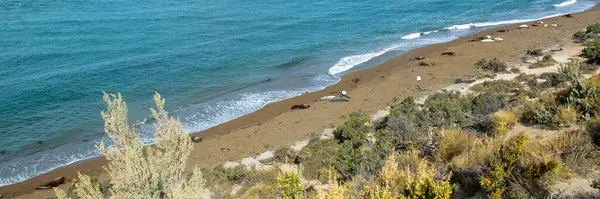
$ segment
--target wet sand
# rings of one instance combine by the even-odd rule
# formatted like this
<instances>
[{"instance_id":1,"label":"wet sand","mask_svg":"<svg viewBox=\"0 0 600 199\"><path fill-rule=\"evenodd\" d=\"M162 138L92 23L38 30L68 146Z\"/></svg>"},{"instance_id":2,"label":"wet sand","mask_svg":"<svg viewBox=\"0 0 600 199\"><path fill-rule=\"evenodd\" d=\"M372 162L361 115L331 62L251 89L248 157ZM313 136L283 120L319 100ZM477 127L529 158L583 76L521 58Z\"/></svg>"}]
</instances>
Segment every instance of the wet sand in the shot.
<instances>
[{"instance_id":1,"label":"wet sand","mask_svg":"<svg viewBox=\"0 0 600 199\"><path fill-rule=\"evenodd\" d=\"M360 110L369 113L373 113L388 106L396 99L402 99L409 96L416 97L426 95L452 84L456 78L473 78L477 73L474 67L476 61L483 58L490 59L495 57L508 62L518 62L528 48L549 46L558 44L563 45L571 43L571 35L578 30L582 29L593 23L600 21L600 5L587 11L574 14L572 18L558 17L542 20L548 24L559 24L559 27L547 27L539 26L526 29L517 29L520 24L534 24L533 22L510 25L489 29L475 34L462 37L446 43L436 44L412 50L374 67L351 73L342 77L340 82L322 90L270 104L255 112L192 135L202 136L203 141L196 144L188 165L191 169L195 165L210 166L230 161L236 161L249 156L257 155L267 150L286 146L320 132L332 124L341 124L352 112ZM101 167L106 163L102 157L63 167L17 184L0 187L0 193L9 198L44 198L53 196L53 190L35 190L35 187L59 177L75 177L78 172L99 176L100 180L106 177ZM335 94L345 89L352 98L349 102L332 103L318 100L323 96ZM487 35L504 38L504 42L486 43L468 41L474 38ZM290 107L297 104L310 104L310 109L290 110ZM457 56L442 56L442 52L456 52ZM436 64L433 66L418 66L421 61ZM416 61L411 59L417 56L425 56L425 60ZM422 76L421 82L416 82L416 76ZM353 82L353 78L360 78L359 82ZM499 30L511 30L508 32L496 32Z\"/></svg>"}]
</instances>

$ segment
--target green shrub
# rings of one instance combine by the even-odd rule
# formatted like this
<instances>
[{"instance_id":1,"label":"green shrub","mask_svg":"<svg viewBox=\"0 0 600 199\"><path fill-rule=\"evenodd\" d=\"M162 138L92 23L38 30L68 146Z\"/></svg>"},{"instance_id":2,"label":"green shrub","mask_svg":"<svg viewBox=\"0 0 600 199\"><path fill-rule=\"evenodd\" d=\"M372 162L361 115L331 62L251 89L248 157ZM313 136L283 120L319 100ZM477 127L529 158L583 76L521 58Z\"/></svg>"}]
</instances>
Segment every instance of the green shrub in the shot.
<instances>
[{"instance_id":1,"label":"green shrub","mask_svg":"<svg viewBox=\"0 0 600 199\"><path fill-rule=\"evenodd\" d=\"M226 177L227 180L235 184L241 184L244 180L248 174L244 166L239 166L231 168L227 169L224 169L224 170Z\"/></svg>"},{"instance_id":2,"label":"green shrub","mask_svg":"<svg viewBox=\"0 0 600 199\"><path fill-rule=\"evenodd\" d=\"M573 38L575 41L576 42L580 43L584 43L589 39L592 37L590 35L586 33L586 31L581 30L574 33Z\"/></svg>"},{"instance_id":3,"label":"green shrub","mask_svg":"<svg viewBox=\"0 0 600 199\"><path fill-rule=\"evenodd\" d=\"M432 126L437 127L458 125L461 126L466 124L468 118L468 114L467 114L471 107L471 99L464 97L458 92L442 92L431 95L425 102L424 109L424 113L426 114L427 122Z\"/></svg>"},{"instance_id":4,"label":"green shrub","mask_svg":"<svg viewBox=\"0 0 600 199\"><path fill-rule=\"evenodd\" d=\"M494 92L487 92L474 97L472 104L472 115L484 115L486 116L497 111L506 107L509 105L509 97L506 93Z\"/></svg>"},{"instance_id":5,"label":"green shrub","mask_svg":"<svg viewBox=\"0 0 600 199\"><path fill-rule=\"evenodd\" d=\"M581 56L587 59L588 61L588 63L596 63L596 64L600 63L600 40L596 40L594 41L588 42L584 45L586 46L582 51L582 52Z\"/></svg>"},{"instance_id":6,"label":"green shrub","mask_svg":"<svg viewBox=\"0 0 600 199\"><path fill-rule=\"evenodd\" d=\"M304 175L309 179L327 179L328 176L322 176L320 170L329 168L335 164L338 155L339 149L339 145L336 140L327 139L329 140L317 140L311 143L300 151L299 155L300 162L304 168Z\"/></svg>"},{"instance_id":7,"label":"green shrub","mask_svg":"<svg viewBox=\"0 0 600 199\"><path fill-rule=\"evenodd\" d=\"M346 141L340 145L340 150L339 154L336 158L336 162L335 167L339 174L340 172L340 178L343 180L349 180L359 172L360 167L363 163L364 159L363 156L362 147L356 148L350 141Z\"/></svg>"},{"instance_id":8,"label":"green shrub","mask_svg":"<svg viewBox=\"0 0 600 199\"><path fill-rule=\"evenodd\" d=\"M354 113L350 114L350 118L344 122L345 123L335 129L333 133L336 139L339 143L343 143L349 141L354 145L359 145L363 142L366 137L366 135L374 130L370 124L371 122L370 117L366 114L359 112Z\"/></svg>"},{"instance_id":9,"label":"green shrub","mask_svg":"<svg viewBox=\"0 0 600 199\"><path fill-rule=\"evenodd\" d=\"M530 56L536 60L539 61L539 58L537 57L543 56L543 53L541 49L537 48L532 48L534 49L528 49L526 50L526 54Z\"/></svg>"},{"instance_id":10,"label":"green shrub","mask_svg":"<svg viewBox=\"0 0 600 199\"><path fill-rule=\"evenodd\" d=\"M596 24L589 25L586 29L585 33L588 34L596 34L600 33L600 23L596 23Z\"/></svg>"},{"instance_id":11,"label":"green shrub","mask_svg":"<svg viewBox=\"0 0 600 199\"><path fill-rule=\"evenodd\" d=\"M527 124L537 124L550 125L554 124L555 111L553 106L548 106L540 102L536 101L534 102L525 102L522 108L520 117L520 121Z\"/></svg>"},{"instance_id":12,"label":"green shrub","mask_svg":"<svg viewBox=\"0 0 600 199\"><path fill-rule=\"evenodd\" d=\"M502 72L506 72L508 67L507 67L506 63L505 63L501 61L497 58L495 58L489 61L485 59L478 60L475 65L475 67L484 71L493 73L494 74Z\"/></svg>"},{"instance_id":13,"label":"green shrub","mask_svg":"<svg viewBox=\"0 0 600 199\"><path fill-rule=\"evenodd\" d=\"M592 116L595 110L593 102L596 94L595 88L588 86L580 80L574 82L574 84L570 87L563 91L558 93L557 96L558 101L564 104L573 106L584 116Z\"/></svg>"}]
</instances>

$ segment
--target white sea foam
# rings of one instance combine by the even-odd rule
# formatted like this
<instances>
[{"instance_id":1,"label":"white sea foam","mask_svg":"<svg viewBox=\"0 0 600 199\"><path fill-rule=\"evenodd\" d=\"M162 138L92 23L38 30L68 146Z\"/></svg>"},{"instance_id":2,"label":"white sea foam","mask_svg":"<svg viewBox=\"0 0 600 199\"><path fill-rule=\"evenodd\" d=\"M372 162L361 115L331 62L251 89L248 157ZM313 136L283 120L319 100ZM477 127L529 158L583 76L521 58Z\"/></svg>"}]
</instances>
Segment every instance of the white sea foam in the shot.
<instances>
[{"instance_id":1,"label":"white sea foam","mask_svg":"<svg viewBox=\"0 0 600 199\"><path fill-rule=\"evenodd\" d=\"M409 40L411 39L415 39L420 37L422 37L420 36L424 34L422 33L418 32L420 33L412 33L405 36L401 37L401 39Z\"/></svg>"},{"instance_id":2,"label":"white sea foam","mask_svg":"<svg viewBox=\"0 0 600 199\"><path fill-rule=\"evenodd\" d=\"M556 4L553 6L558 7L563 7L571 5L577 3L577 0L568 0L559 4Z\"/></svg>"},{"instance_id":3,"label":"white sea foam","mask_svg":"<svg viewBox=\"0 0 600 199\"><path fill-rule=\"evenodd\" d=\"M438 32L438 30L434 30L436 31L431 31L423 32L413 33L406 35L402 37L401 38L401 39L408 40L416 39L422 37L420 36L428 35L432 33Z\"/></svg>"},{"instance_id":4,"label":"white sea foam","mask_svg":"<svg viewBox=\"0 0 600 199\"><path fill-rule=\"evenodd\" d=\"M510 20L500 21L490 22L472 23L466 24L454 25L446 28L444 29L451 30L461 30L473 28L482 27L494 26L510 24L521 23L549 18L559 16L563 14L554 14L556 15L551 15L540 18L534 19L530 19Z\"/></svg>"},{"instance_id":5,"label":"white sea foam","mask_svg":"<svg viewBox=\"0 0 600 199\"><path fill-rule=\"evenodd\" d=\"M387 52L398 48L398 46L393 46L388 48L387 48L368 53L356 55L349 56L341 58L333 67L329 68L329 74L333 76L335 75L351 69L355 66L366 62L374 58L382 55Z\"/></svg>"}]
</instances>

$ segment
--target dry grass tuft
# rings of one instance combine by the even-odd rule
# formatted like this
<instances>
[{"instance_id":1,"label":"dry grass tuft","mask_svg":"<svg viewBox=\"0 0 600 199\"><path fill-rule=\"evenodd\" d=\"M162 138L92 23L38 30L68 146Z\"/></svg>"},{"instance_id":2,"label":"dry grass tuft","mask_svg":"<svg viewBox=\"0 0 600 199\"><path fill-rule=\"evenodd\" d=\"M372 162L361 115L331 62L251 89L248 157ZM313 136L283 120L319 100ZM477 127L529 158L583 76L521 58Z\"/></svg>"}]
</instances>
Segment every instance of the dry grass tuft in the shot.
<instances>
[{"instance_id":1,"label":"dry grass tuft","mask_svg":"<svg viewBox=\"0 0 600 199\"><path fill-rule=\"evenodd\" d=\"M518 117L515 113L508 111L499 111L491 115L491 117L493 122L493 130L496 135L503 135L507 133L510 130L518 123Z\"/></svg>"},{"instance_id":2,"label":"dry grass tuft","mask_svg":"<svg viewBox=\"0 0 600 199\"><path fill-rule=\"evenodd\" d=\"M438 148L436 152L436 157L438 161L445 162L449 162L455 157L460 155L464 152L475 146L479 139L474 133L458 129L451 129L449 130L443 130L439 132L440 139Z\"/></svg>"}]
</instances>

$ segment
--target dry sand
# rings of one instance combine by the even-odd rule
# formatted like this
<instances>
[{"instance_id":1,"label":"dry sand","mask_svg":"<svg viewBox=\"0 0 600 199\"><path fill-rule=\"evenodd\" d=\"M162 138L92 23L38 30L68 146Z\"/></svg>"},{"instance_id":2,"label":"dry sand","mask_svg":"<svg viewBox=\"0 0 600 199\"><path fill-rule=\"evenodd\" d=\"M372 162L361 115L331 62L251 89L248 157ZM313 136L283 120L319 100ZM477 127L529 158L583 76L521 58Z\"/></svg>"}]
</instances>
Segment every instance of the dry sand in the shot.
<instances>
[{"instance_id":1,"label":"dry sand","mask_svg":"<svg viewBox=\"0 0 600 199\"><path fill-rule=\"evenodd\" d=\"M253 113L195 134L203 138L202 143L197 143L188 166L210 166L257 155L267 150L291 145L296 141L306 139L314 133L319 133L332 124L341 124L351 112L359 110L373 114L389 105L395 100L411 96L415 97L427 95L451 84L457 78L470 78L477 75L473 65L479 59L497 57L504 61L518 62L527 48L542 47L558 44L563 45L571 44L571 35L576 31L600 20L600 9L597 7L582 13L573 14L573 18L559 17L542 20L546 23L560 25L560 27L532 27L528 29L518 29L519 24L490 29L445 43L432 45L414 50L393 58L378 66L351 73L343 77L340 82L321 91L310 93L268 105L262 109ZM106 177L101 168L105 161L102 157L61 168L20 183L0 188L0 193L9 198L45 198L53 195L52 190L34 190L38 185L62 176L73 177L79 172ZM322 96L334 94L345 89L353 99L348 103L334 103L318 101ZM487 35L504 38L504 42L486 43L468 41L474 38ZM434 62L435 66L419 66L419 61L409 60L416 56L426 56L425 62ZM296 104L310 104L311 108L302 110L289 110L291 106ZM457 56L442 56L441 54L448 51L456 52ZM509 32L500 33L495 31L508 28ZM353 78L361 78L358 83L351 82ZM416 82L416 76L422 76L422 81Z\"/></svg>"}]
</instances>

